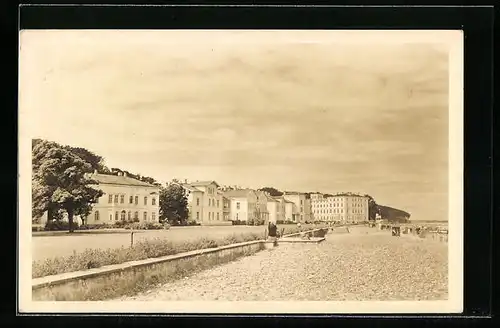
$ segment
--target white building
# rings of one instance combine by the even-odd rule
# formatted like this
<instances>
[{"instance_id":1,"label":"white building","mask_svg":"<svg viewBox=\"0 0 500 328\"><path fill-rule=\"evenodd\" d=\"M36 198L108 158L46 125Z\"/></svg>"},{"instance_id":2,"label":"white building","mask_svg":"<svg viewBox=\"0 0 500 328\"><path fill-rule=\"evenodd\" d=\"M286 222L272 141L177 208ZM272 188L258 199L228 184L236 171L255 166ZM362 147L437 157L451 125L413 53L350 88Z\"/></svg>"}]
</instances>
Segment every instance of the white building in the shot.
<instances>
[{"instance_id":1,"label":"white building","mask_svg":"<svg viewBox=\"0 0 500 328\"><path fill-rule=\"evenodd\" d=\"M326 195L319 193L315 193L311 195L311 207L314 220L325 222L357 222L368 221L369 216L368 197L351 194Z\"/></svg>"},{"instance_id":2,"label":"white building","mask_svg":"<svg viewBox=\"0 0 500 328\"><path fill-rule=\"evenodd\" d=\"M287 200L292 202L295 204L296 212L293 219L294 222L299 222L303 223L312 221L311 216L311 204L310 200L305 193L297 192L284 192L283 197Z\"/></svg>"},{"instance_id":3,"label":"white building","mask_svg":"<svg viewBox=\"0 0 500 328\"><path fill-rule=\"evenodd\" d=\"M93 207L91 214L85 220L87 224L112 223L118 221L155 222L159 222L159 191L160 187L129 177L125 174L119 173L115 175L100 174L95 172L89 177L99 182L94 188L102 190L104 193Z\"/></svg>"},{"instance_id":4,"label":"white building","mask_svg":"<svg viewBox=\"0 0 500 328\"><path fill-rule=\"evenodd\" d=\"M181 184L181 186L188 192L188 198L189 220L193 220L203 225L218 225L230 222L224 218L223 207L223 195L219 189L219 185L214 181L197 181Z\"/></svg>"},{"instance_id":5,"label":"white building","mask_svg":"<svg viewBox=\"0 0 500 328\"><path fill-rule=\"evenodd\" d=\"M254 190L250 189L239 189L235 190L228 190L224 192L224 196L229 200L229 214L230 220L235 221L246 221L258 219L259 211L258 196ZM266 211L267 209L267 200L266 202Z\"/></svg>"}]
</instances>

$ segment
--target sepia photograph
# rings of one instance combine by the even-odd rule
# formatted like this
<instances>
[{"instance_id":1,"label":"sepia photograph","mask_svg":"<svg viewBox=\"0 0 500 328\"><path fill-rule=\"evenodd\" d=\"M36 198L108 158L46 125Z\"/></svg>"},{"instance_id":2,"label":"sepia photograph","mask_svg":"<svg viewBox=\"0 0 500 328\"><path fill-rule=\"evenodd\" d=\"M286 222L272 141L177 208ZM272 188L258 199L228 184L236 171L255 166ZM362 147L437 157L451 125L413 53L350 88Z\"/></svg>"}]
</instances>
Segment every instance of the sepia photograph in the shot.
<instances>
[{"instance_id":1,"label":"sepia photograph","mask_svg":"<svg viewBox=\"0 0 500 328\"><path fill-rule=\"evenodd\" d=\"M68 313L459 313L463 309L463 35L461 31L371 30L22 30L19 35L19 312Z\"/></svg>"}]
</instances>

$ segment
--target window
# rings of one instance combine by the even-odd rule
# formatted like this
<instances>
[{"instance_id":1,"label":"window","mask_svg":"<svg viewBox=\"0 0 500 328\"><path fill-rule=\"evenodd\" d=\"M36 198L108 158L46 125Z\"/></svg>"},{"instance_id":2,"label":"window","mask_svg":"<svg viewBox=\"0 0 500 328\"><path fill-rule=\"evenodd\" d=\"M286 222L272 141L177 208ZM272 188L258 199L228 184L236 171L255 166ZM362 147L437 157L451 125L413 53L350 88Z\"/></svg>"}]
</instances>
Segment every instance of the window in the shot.
<instances>
[{"instance_id":1,"label":"window","mask_svg":"<svg viewBox=\"0 0 500 328\"><path fill-rule=\"evenodd\" d=\"M139 219L139 215L137 211L135 211L134 215L134 219L138 220Z\"/></svg>"},{"instance_id":2,"label":"window","mask_svg":"<svg viewBox=\"0 0 500 328\"><path fill-rule=\"evenodd\" d=\"M95 221L99 221L100 217L99 219L99 211L96 211L94 215L95 217Z\"/></svg>"},{"instance_id":3,"label":"window","mask_svg":"<svg viewBox=\"0 0 500 328\"><path fill-rule=\"evenodd\" d=\"M237 221L239 216L237 212L236 214L236 219Z\"/></svg>"},{"instance_id":4,"label":"window","mask_svg":"<svg viewBox=\"0 0 500 328\"><path fill-rule=\"evenodd\" d=\"M124 195L121 195L120 198L120 203L122 203L123 205L124 201Z\"/></svg>"},{"instance_id":5,"label":"window","mask_svg":"<svg viewBox=\"0 0 500 328\"><path fill-rule=\"evenodd\" d=\"M138 205L138 196L135 196L135 205Z\"/></svg>"},{"instance_id":6,"label":"window","mask_svg":"<svg viewBox=\"0 0 500 328\"><path fill-rule=\"evenodd\" d=\"M109 216L109 220L112 221L112 219L113 215L111 213Z\"/></svg>"},{"instance_id":7,"label":"window","mask_svg":"<svg viewBox=\"0 0 500 328\"><path fill-rule=\"evenodd\" d=\"M196 219L199 220L199 212L196 212Z\"/></svg>"},{"instance_id":8,"label":"window","mask_svg":"<svg viewBox=\"0 0 500 328\"><path fill-rule=\"evenodd\" d=\"M115 220L118 220L119 215L117 210L115 213Z\"/></svg>"},{"instance_id":9,"label":"window","mask_svg":"<svg viewBox=\"0 0 500 328\"><path fill-rule=\"evenodd\" d=\"M153 197L152 200L152 205L156 205L156 198Z\"/></svg>"},{"instance_id":10,"label":"window","mask_svg":"<svg viewBox=\"0 0 500 328\"><path fill-rule=\"evenodd\" d=\"M217 220L219 220L219 213L217 213Z\"/></svg>"},{"instance_id":11,"label":"window","mask_svg":"<svg viewBox=\"0 0 500 328\"><path fill-rule=\"evenodd\" d=\"M133 196L130 196L129 199L129 203L132 204L133 204Z\"/></svg>"},{"instance_id":12,"label":"window","mask_svg":"<svg viewBox=\"0 0 500 328\"><path fill-rule=\"evenodd\" d=\"M147 221L147 212L144 212L143 215L143 220L146 221Z\"/></svg>"},{"instance_id":13,"label":"window","mask_svg":"<svg viewBox=\"0 0 500 328\"><path fill-rule=\"evenodd\" d=\"M145 196L144 199L144 205L147 205L147 196Z\"/></svg>"},{"instance_id":14,"label":"window","mask_svg":"<svg viewBox=\"0 0 500 328\"><path fill-rule=\"evenodd\" d=\"M113 195L110 194L108 198L108 203L112 203L113 199Z\"/></svg>"},{"instance_id":15,"label":"window","mask_svg":"<svg viewBox=\"0 0 500 328\"><path fill-rule=\"evenodd\" d=\"M300 205L303 205L303 200L300 200Z\"/></svg>"},{"instance_id":16,"label":"window","mask_svg":"<svg viewBox=\"0 0 500 328\"><path fill-rule=\"evenodd\" d=\"M236 208L239 209L240 209L240 202L237 202L236 204Z\"/></svg>"},{"instance_id":17,"label":"window","mask_svg":"<svg viewBox=\"0 0 500 328\"><path fill-rule=\"evenodd\" d=\"M208 217L210 221L211 219L211 212L207 213L209 214Z\"/></svg>"},{"instance_id":18,"label":"window","mask_svg":"<svg viewBox=\"0 0 500 328\"><path fill-rule=\"evenodd\" d=\"M219 207L219 200L217 200L217 207Z\"/></svg>"},{"instance_id":19,"label":"window","mask_svg":"<svg viewBox=\"0 0 500 328\"><path fill-rule=\"evenodd\" d=\"M121 220L124 221L125 221L126 216L126 212L123 210L121 213Z\"/></svg>"},{"instance_id":20,"label":"window","mask_svg":"<svg viewBox=\"0 0 500 328\"><path fill-rule=\"evenodd\" d=\"M152 221L156 221L156 213L154 212L152 212Z\"/></svg>"},{"instance_id":21,"label":"window","mask_svg":"<svg viewBox=\"0 0 500 328\"><path fill-rule=\"evenodd\" d=\"M118 195L114 195L114 203L118 203Z\"/></svg>"},{"instance_id":22,"label":"window","mask_svg":"<svg viewBox=\"0 0 500 328\"><path fill-rule=\"evenodd\" d=\"M128 220L130 221L132 219L131 215L131 211L129 211L128 214Z\"/></svg>"},{"instance_id":23,"label":"window","mask_svg":"<svg viewBox=\"0 0 500 328\"><path fill-rule=\"evenodd\" d=\"M200 200L201 199L197 198L197 206L199 206Z\"/></svg>"}]
</instances>

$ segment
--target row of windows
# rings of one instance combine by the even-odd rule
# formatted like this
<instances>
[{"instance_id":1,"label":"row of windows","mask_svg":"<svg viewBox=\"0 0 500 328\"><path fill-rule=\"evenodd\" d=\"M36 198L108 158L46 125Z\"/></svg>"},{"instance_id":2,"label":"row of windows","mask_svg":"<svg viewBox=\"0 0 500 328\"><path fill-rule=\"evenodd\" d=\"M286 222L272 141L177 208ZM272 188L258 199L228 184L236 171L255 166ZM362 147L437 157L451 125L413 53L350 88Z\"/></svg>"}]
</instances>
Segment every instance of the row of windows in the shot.
<instances>
[{"instance_id":1,"label":"row of windows","mask_svg":"<svg viewBox=\"0 0 500 328\"><path fill-rule=\"evenodd\" d=\"M117 203L124 204L125 200L125 195L115 195L109 194L108 197L108 203ZM129 196L129 204L133 204L138 205L139 200L139 196ZM151 200L151 204L156 206L156 198L153 197ZM148 198L146 195L144 198L144 205L147 205Z\"/></svg>"},{"instance_id":2,"label":"row of windows","mask_svg":"<svg viewBox=\"0 0 500 328\"><path fill-rule=\"evenodd\" d=\"M363 220L363 216L354 216L336 215L335 216L329 215L318 215L314 217L317 219L339 219L346 220L344 219L351 220L359 220L357 221Z\"/></svg>"},{"instance_id":3,"label":"row of windows","mask_svg":"<svg viewBox=\"0 0 500 328\"><path fill-rule=\"evenodd\" d=\"M219 201L220 200L211 199L209 197L209 206L215 206L215 203L218 208L220 204ZM200 204L200 198L197 198L196 201L196 205L199 206Z\"/></svg>"},{"instance_id":4,"label":"row of windows","mask_svg":"<svg viewBox=\"0 0 500 328\"><path fill-rule=\"evenodd\" d=\"M339 209L335 208L336 209L331 209L323 210L325 209L319 210L313 210L313 213L344 213L343 208ZM351 213L360 214L364 213L364 211L363 210L353 209L352 208Z\"/></svg>"},{"instance_id":5,"label":"row of windows","mask_svg":"<svg viewBox=\"0 0 500 328\"><path fill-rule=\"evenodd\" d=\"M344 207L345 205L341 203L334 203L332 204L314 204L313 203L312 208L317 208L334 207ZM355 203L351 204L351 207L363 207L363 204L358 203Z\"/></svg>"},{"instance_id":6,"label":"row of windows","mask_svg":"<svg viewBox=\"0 0 500 328\"><path fill-rule=\"evenodd\" d=\"M209 212L209 220L212 221L210 220L215 220L215 213L216 215L216 220L220 220L220 217L218 212L216 213L212 212ZM200 213L198 212L196 212L196 220L199 220L200 218Z\"/></svg>"},{"instance_id":7,"label":"row of windows","mask_svg":"<svg viewBox=\"0 0 500 328\"><path fill-rule=\"evenodd\" d=\"M332 211L332 209L328 209L330 210L317 210L319 211L313 210L313 213L340 213L344 213L343 209L333 209L333 212Z\"/></svg>"},{"instance_id":8,"label":"row of windows","mask_svg":"<svg viewBox=\"0 0 500 328\"><path fill-rule=\"evenodd\" d=\"M132 220L132 212L128 210L128 214L124 209L120 212L116 211L114 215L114 220L118 222L119 219L123 221L128 220ZM99 221L100 219L100 213L99 211L95 211L94 216L95 221ZM135 219L139 219L139 212L135 210L133 218ZM152 221L156 221L156 212L152 212L151 215ZM148 216L148 212L144 211L143 214L143 220L147 220ZM113 214L109 214L109 220L112 221L113 219Z\"/></svg>"},{"instance_id":9,"label":"row of windows","mask_svg":"<svg viewBox=\"0 0 500 328\"><path fill-rule=\"evenodd\" d=\"M340 202L347 201L347 199L339 198L325 198L317 197L316 196L315 201L322 202ZM351 198L351 202L354 203L362 203L364 200L364 198Z\"/></svg>"}]
</instances>

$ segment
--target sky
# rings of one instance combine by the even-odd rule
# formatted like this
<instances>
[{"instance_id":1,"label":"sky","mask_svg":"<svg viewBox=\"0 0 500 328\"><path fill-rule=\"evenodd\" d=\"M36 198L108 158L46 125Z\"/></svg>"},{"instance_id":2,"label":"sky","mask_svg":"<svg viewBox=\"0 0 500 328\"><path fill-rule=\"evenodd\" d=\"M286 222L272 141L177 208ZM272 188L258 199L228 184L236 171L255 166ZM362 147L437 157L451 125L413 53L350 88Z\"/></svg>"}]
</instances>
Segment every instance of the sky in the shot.
<instances>
[{"instance_id":1,"label":"sky","mask_svg":"<svg viewBox=\"0 0 500 328\"><path fill-rule=\"evenodd\" d=\"M31 136L70 145L84 147L104 157L108 167L117 167L165 182L173 178L193 180L215 180L220 184L256 188L271 186L281 190L366 193L372 195L378 203L409 211L413 220L446 220L448 204L448 99L449 62L447 46L431 38L391 37L387 33L375 35L359 33L337 35L325 32L221 31L76 31L22 31L20 38L20 113L29 118L23 131Z\"/></svg>"}]
</instances>

